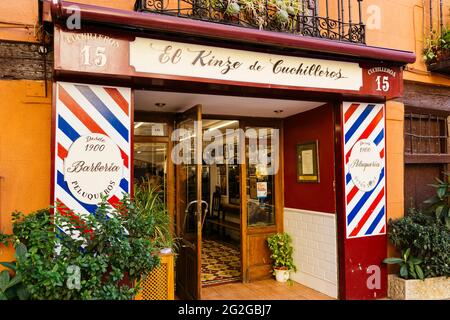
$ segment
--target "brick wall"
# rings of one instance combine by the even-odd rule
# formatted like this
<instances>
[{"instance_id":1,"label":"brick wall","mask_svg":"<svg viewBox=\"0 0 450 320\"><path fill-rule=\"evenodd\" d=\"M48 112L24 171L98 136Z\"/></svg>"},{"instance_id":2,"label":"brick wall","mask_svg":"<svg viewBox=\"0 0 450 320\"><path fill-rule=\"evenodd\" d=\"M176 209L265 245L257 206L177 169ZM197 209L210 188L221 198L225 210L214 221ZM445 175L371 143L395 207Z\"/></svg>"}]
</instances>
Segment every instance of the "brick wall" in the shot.
<instances>
[{"instance_id":1,"label":"brick wall","mask_svg":"<svg viewBox=\"0 0 450 320\"><path fill-rule=\"evenodd\" d=\"M295 281L332 297L337 298L338 292L338 268L337 257L336 228L336 215L334 214L317 212L297 209L284 208L284 230L291 235L293 240L294 252L294 261L297 267L297 272L292 274L291 278Z\"/></svg>"}]
</instances>

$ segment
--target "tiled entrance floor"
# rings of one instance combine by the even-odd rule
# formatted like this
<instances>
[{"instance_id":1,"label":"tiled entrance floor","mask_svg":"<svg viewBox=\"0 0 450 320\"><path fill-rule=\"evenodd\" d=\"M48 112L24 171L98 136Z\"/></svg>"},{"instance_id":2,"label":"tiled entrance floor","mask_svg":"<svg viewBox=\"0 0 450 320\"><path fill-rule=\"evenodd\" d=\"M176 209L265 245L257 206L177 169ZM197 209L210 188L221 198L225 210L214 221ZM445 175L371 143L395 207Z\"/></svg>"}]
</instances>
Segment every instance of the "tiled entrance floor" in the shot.
<instances>
[{"instance_id":1,"label":"tiled entrance floor","mask_svg":"<svg viewBox=\"0 0 450 320\"><path fill-rule=\"evenodd\" d=\"M291 286L286 283L280 283L274 280L270 279L248 283L233 283L215 286L211 286L202 288L202 299L205 300L332 300L333 298L297 283L293 282Z\"/></svg>"}]
</instances>

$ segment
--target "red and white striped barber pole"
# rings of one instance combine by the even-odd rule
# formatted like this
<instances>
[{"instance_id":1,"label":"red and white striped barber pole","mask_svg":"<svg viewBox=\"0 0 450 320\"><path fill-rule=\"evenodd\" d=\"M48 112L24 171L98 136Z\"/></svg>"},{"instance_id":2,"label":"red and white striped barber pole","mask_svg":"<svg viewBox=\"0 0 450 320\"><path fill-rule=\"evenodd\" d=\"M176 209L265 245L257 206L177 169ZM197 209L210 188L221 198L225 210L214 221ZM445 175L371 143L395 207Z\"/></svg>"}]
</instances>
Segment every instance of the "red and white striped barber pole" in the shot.
<instances>
[{"instance_id":1,"label":"red and white striped barber pole","mask_svg":"<svg viewBox=\"0 0 450 320\"><path fill-rule=\"evenodd\" d=\"M384 104L360 103L354 103L344 102L343 107L343 122L345 174L346 234L347 238L356 238L386 234L385 158L385 117Z\"/></svg>"},{"instance_id":2,"label":"red and white striped barber pole","mask_svg":"<svg viewBox=\"0 0 450 320\"><path fill-rule=\"evenodd\" d=\"M53 200L61 206L67 208L80 215L87 215L95 213L102 196L106 196L111 205L116 205L125 194L130 192L130 154L131 150L130 135L131 89L127 88L60 82L56 82L56 102L54 134L54 181Z\"/></svg>"}]
</instances>

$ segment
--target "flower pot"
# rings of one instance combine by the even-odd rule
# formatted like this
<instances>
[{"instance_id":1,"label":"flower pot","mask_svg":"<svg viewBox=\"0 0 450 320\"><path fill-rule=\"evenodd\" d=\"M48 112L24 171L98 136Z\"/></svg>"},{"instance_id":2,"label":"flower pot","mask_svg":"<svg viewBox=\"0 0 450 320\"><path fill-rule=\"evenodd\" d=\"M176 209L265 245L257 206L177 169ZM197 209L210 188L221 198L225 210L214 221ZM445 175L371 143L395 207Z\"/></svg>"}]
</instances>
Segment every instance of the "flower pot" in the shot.
<instances>
[{"instance_id":1,"label":"flower pot","mask_svg":"<svg viewBox=\"0 0 450 320\"><path fill-rule=\"evenodd\" d=\"M392 274L388 276L388 297L395 300L437 300L450 299L450 278L444 277L440 277L428 278L424 280L416 280L414 279L406 280Z\"/></svg>"},{"instance_id":2,"label":"flower pot","mask_svg":"<svg viewBox=\"0 0 450 320\"><path fill-rule=\"evenodd\" d=\"M287 282L287 281L290 277L290 272L289 270L281 269L274 269L276 280L279 282Z\"/></svg>"}]
</instances>

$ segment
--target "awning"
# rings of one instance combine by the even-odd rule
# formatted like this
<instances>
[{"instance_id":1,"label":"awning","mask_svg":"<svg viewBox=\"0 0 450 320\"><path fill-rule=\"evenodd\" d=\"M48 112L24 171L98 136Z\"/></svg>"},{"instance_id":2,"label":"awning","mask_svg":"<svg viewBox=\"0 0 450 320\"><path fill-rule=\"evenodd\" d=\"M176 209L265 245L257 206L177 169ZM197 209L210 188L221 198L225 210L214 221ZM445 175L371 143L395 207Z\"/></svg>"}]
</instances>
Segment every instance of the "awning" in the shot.
<instances>
[{"instance_id":1,"label":"awning","mask_svg":"<svg viewBox=\"0 0 450 320\"><path fill-rule=\"evenodd\" d=\"M247 44L254 44L282 48L287 48L305 51L322 53L345 57L352 57L399 65L403 65L416 62L416 55L412 52L369 46L358 44L297 35L285 33L252 29L221 24L153 13L145 13L128 10L122 10L58 0L47 0L44 4L44 11L48 11L47 16L51 13L52 21L56 24L60 24L73 14L73 6L77 6L80 10L82 22L98 25L111 26L118 28L175 33L205 38L220 40L236 41Z\"/></svg>"}]
</instances>

